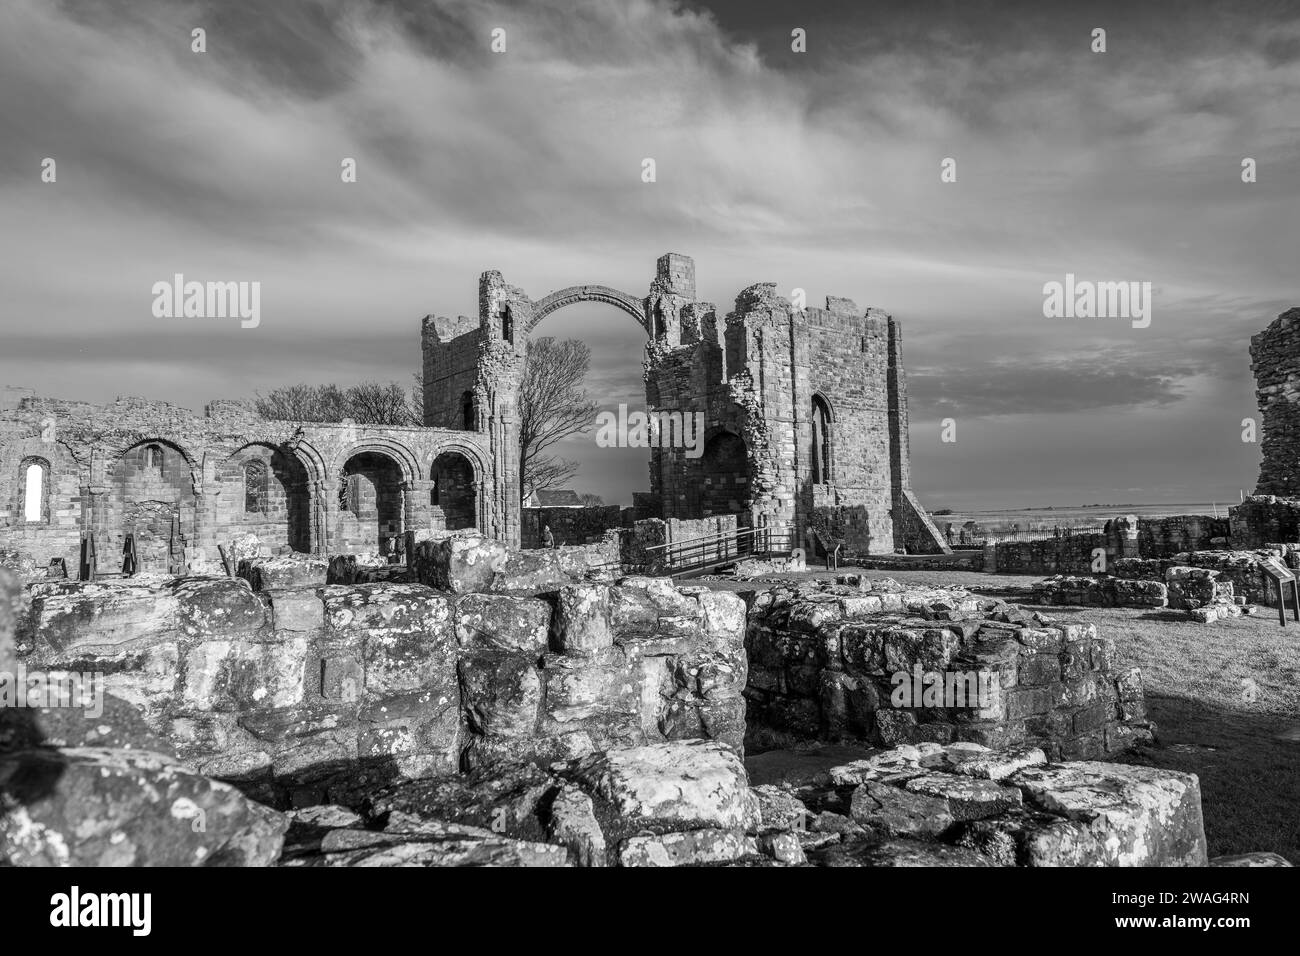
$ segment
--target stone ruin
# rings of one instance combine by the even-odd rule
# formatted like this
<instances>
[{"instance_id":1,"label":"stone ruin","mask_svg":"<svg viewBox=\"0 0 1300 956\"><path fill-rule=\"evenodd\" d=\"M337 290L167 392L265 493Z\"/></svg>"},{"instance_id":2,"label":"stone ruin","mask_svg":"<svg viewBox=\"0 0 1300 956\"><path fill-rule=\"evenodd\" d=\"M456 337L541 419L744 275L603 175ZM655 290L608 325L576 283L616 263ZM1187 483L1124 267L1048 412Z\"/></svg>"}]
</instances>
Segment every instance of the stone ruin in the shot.
<instances>
[{"instance_id":1,"label":"stone ruin","mask_svg":"<svg viewBox=\"0 0 1300 956\"><path fill-rule=\"evenodd\" d=\"M524 535L520 489L518 393L529 337L548 313L578 301L603 301L628 313L645 330L646 411L670 426L650 446L650 490L637 494L634 508L597 507L566 514L560 531L568 544L593 544L642 520L697 521L730 517L750 551L947 552L948 547L911 490L906 387L900 325L885 313L830 296L822 309L789 302L768 282L743 289L726 315L695 297L695 262L685 255L662 255L646 297L601 286L574 286L534 301L493 270L480 277L478 317L425 317L422 324L423 427L264 420L246 402L214 401L200 414L160 401L124 397L108 404L62 401L10 386L0 391L0 562L28 581L50 578L86 580L107 575L236 573L240 541L251 535L269 553L244 557L310 554L327 561L346 554L378 564L405 564L417 543L470 529L519 549ZM532 516L528 543L540 541L540 517ZM687 420L701 423L697 434L680 428Z\"/></svg>"},{"instance_id":2,"label":"stone ruin","mask_svg":"<svg viewBox=\"0 0 1300 956\"><path fill-rule=\"evenodd\" d=\"M462 536L422 546L418 566L427 583L295 584L281 579L258 591L249 578L187 577L98 582L47 582L23 588L0 571L0 671L30 674L96 671L103 675L102 713L57 706L0 709L0 860L13 865L552 866L779 865L882 866L1198 865L1207 861L1197 781L1192 775L1069 757L1112 754L1149 736L1137 676L1117 673L1113 646L1087 627L1061 626L1006 605L947 591L920 592L857 580L810 590L742 595L577 565L539 570L532 590L502 572L515 556L496 541ZM984 714L919 709L915 720L900 719L881 698L866 707L872 682L914 661L936 666L995 666L1007 681ZM862 743L859 754L796 779L754 785L743 757L774 729L773 683L788 691L785 713L818 714L799 736ZM833 640L844 656L822 658Z\"/></svg>"},{"instance_id":3,"label":"stone ruin","mask_svg":"<svg viewBox=\"0 0 1300 956\"><path fill-rule=\"evenodd\" d=\"M1035 583L1032 590L1039 604L1139 608L1165 608L1186 612L1187 619L1212 624L1217 620L1260 614L1260 606L1249 603L1247 594L1236 594L1234 581L1222 570L1163 562L1148 562L1130 559L1124 566L1115 568L1116 577L1057 575ZM1246 568L1238 568L1238 573L1248 575L1253 586L1256 578L1268 580L1259 569L1257 556L1245 558ZM1117 576L1121 574L1158 574L1163 566L1163 581ZM1199 556L1203 562L1213 554ZM1241 564L1241 558L1226 562ZM1248 593L1257 593L1255 588L1246 588Z\"/></svg>"},{"instance_id":4,"label":"stone ruin","mask_svg":"<svg viewBox=\"0 0 1300 956\"><path fill-rule=\"evenodd\" d=\"M1000 601L952 589L906 588L891 581L873 581L847 574L839 587L813 584L763 591L754 601L746 643L750 669L748 685L750 742L792 744L802 740L860 740L876 745L967 742L995 748L1039 747L1052 759L1092 759L1129 750L1136 742L1150 742L1152 733L1146 718L1140 670L1119 668L1114 642L1089 625L1063 623ZM989 692L975 700L938 700L928 706L890 706L897 675L913 675L918 669L925 674L990 674Z\"/></svg>"},{"instance_id":5,"label":"stone ruin","mask_svg":"<svg viewBox=\"0 0 1300 956\"><path fill-rule=\"evenodd\" d=\"M729 313L697 298L695 262L689 257L669 252L659 258L646 296L595 285L570 286L536 300L492 270L480 277L478 317L426 317L423 324L425 423L436 428L473 427L490 434L508 486L517 487L517 460L500 453L518 446L517 395L528 337L551 312L578 301L602 301L628 314L647 334L645 358L646 407L669 422L701 419L704 428L693 451L681 441L659 441L650 446L649 490L636 496L637 505L622 523L644 518L697 520L713 515L734 516L743 528L765 528L774 549L825 548L828 543L809 532L820 524L835 523L848 547L860 553L949 550L911 490L906 387L900 323L878 309L862 309L847 298L827 297L824 308L804 307L777 294L773 283L754 284L741 291ZM505 541L519 543L519 517L507 509ZM607 508L595 508L590 517L614 521Z\"/></svg>"},{"instance_id":6,"label":"stone ruin","mask_svg":"<svg viewBox=\"0 0 1300 956\"><path fill-rule=\"evenodd\" d=\"M643 300L603 287L572 287L535 302L491 272L483 276L478 320L425 320L426 428L264 422L237 404L216 403L203 415L131 399L100 407L8 394L0 407L0 566L0 623L0 839L0 865L560 866L771 865L896 866L1202 865L1207 859L1196 776L1110 761L1152 740L1139 673L1120 666L1114 642L1089 625L1074 625L957 589L920 589L848 575L834 584L758 587L743 593L677 585L654 569L651 544L699 521L767 528L786 545L875 552L948 550L910 490L900 335L893 318L831 298L824 309L797 309L764 284L745 289L723 321L695 298L693 262L669 254ZM706 452L698 464L672 448L652 449L651 492L638 497L642 525L555 551L521 551L513 395L527 334L551 310L582 299L618 304L647 329L647 404L656 409L707 414ZM1139 579L1178 542L1225 543L1220 524L1189 522L1156 535L1119 523L1106 532L1139 583L1112 590L1154 601ZM1165 597L1215 608L1250 570L1193 552L1166 586ZM1267 540L1288 540L1300 508L1286 500L1252 500L1230 525ZM832 743L858 754L756 783L765 756ZM104 692L90 709L47 697L14 707L17 687L58 687L80 674ZM1212 863L1286 866L1266 853ZM919 697L895 701L910 674ZM943 696L976 685L976 701Z\"/></svg>"}]
</instances>

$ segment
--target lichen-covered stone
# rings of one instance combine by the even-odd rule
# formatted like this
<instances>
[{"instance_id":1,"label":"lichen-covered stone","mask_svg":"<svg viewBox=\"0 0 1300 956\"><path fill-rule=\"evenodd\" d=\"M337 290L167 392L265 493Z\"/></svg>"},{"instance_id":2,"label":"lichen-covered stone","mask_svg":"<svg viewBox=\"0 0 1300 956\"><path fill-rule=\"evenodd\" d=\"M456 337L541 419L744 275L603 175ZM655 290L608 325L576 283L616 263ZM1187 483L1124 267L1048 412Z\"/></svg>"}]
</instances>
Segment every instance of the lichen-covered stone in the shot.
<instances>
[{"instance_id":1,"label":"lichen-covered stone","mask_svg":"<svg viewBox=\"0 0 1300 956\"><path fill-rule=\"evenodd\" d=\"M604 867L607 862L606 856L607 848L605 837L595 814L594 806L590 797L575 786L566 784L560 788L553 798L549 810L548 839L568 848L570 862L577 866L590 867Z\"/></svg>"},{"instance_id":2,"label":"lichen-covered stone","mask_svg":"<svg viewBox=\"0 0 1300 956\"><path fill-rule=\"evenodd\" d=\"M653 821L677 827L710 827L745 830L752 827L758 818L758 805L749 792L747 775L739 757L726 746L709 741L683 741L609 750L578 762L563 773L586 791L612 805L630 825Z\"/></svg>"},{"instance_id":3,"label":"lichen-covered stone","mask_svg":"<svg viewBox=\"0 0 1300 956\"><path fill-rule=\"evenodd\" d=\"M23 750L0 755L0 859L18 866L265 866L275 861L279 854L288 820L250 801L231 786L201 777L162 754L105 748Z\"/></svg>"},{"instance_id":4,"label":"lichen-covered stone","mask_svg":"<svg viewBox=\"0 0 1300 956\"><path fill-rule=\"evenodd\" d=\"M276 589L311 587L321 587L328 583L329 562L317 556L296 553L269 558L256 558L241 560L238 565L238 575L249 582L254 591L261 592Z\"/></svg>"},{"instance_id":5,"label":"lichen-covered stone","mask_svg":"<svg viewBox=\"0 0 1300 956\"><path fill-rule=\"evenodd\" d=\"M954 816L947 800L940 796L908 791L899 787L873 781L868 781L855 789L852 797L850 813L853 820L868 830L887 836L910 836L935 837L947 830L954 822Z\"/></svg>"},{"instance_id":6,"label":"lichen-covered stone","mask_svg":"<svg viewBox=\"0 0 1300 956\"><path fill-rule=\"evenodd\" d=\"M740 830L698 829L654 835L641 835L626 838L619 847L619 864L625 867L651 867L694 866L735 861L758 854L758 842Z\"/></svg>"},{"instance_id":7,"label":"lichen-covered stone","mask_svg":"<svg viewBox=\"0 0 1300 956\"><path fill-rule=\"evenodd\" d=\"M573 656L591 656L613 644L614 635L610 618L610 588L605 585L575 585L560 589L553 626L553 645L556 651Z\"/></svg>"},{"instance_id":8,"label":"lichen-covered stone","mask_svg":"<svg viewBox=\"0 0 1300 956\"><path fill-rule=\"evenodd\" d=\"M475 535L464 534L452 536L438 541L421 542L417 545L414 564L418 580L441 590L459 593L490 590L497 573L504 568L509 556L507 546L501 542Z\"/></svg>"},{"instance_id":9,"label":"lichen-covered stone","mask_svg":"<svg viewBox=\"0 0 1300 956\"><path fill-rule=\"evenodd\" d=\"M490 737L525 738L535 736L542 698L542 683L533 657L525 654L496 651L482 651L461 656L458 665L464 709L471 730L477 734Z\"/></svg>"},{"instance_id":10,"label":"lichen-covered stone","mask_svg":"<svg viewBox=\"0 0 1300 956\"><path fill-rule=\"evenodd\" d=\"M539 655L546 650L551 614L550 605L539 599L507 595L474 593L461 596L456 600L453 611L456 637L460 647L472 650L489 649L524 652Z\"/></svg>"},{"instance_id":11,"label":"lichen-covered stone","mask_svg":"<svg viewBox=\"0 0 1300 956\"><path fill-rule=\"evenodd\" d=\"M1131 765L1081 762L1056 766L1033 767L1018 771L1005 781L1021 790L1027 803L1061 817L1071 824L1070 835L1078 839L1041 839L1031 851L1031 865L1041 865L1049 860L1057 865L1172 866L1203 866L1207 860L1198 780L1194 775Z\"/></svg>"},{"instance_id":12,"label":"lichen-covered stone","mask_svg":"<svg viewBox=\"0 0 1300 956\"><path fill-rule=\"evenodd\" d=\"M175 594L165 586L110 582L82 582L63 581L32 586L30 614L33 632L41 648L48 648L55 659L70 659L81 655L108 654L139 650L152 644L176 639L178 630L179 603Z\"/></svg>"}]
</instances>

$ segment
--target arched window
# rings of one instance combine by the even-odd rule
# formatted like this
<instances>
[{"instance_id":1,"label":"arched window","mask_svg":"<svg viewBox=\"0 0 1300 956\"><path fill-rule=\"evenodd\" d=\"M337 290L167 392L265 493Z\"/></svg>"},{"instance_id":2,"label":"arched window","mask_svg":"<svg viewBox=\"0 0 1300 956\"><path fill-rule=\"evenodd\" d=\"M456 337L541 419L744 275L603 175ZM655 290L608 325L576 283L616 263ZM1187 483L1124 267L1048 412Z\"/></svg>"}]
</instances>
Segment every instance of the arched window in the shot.
<instances>
[{"instance_id":1,"label":"arched window","mask_svg":"<svg viewBox=\"0 0 1300 956\"><path fill-rule=\"evenodd\" d=\"M247 462L244 466L245 498L245 513L252 514L264 514L267 510L268 484L268 471L265 462L255 459Z\"/></svg>"},{"instance_id":2,"label":"arched window","mask_svg":"<svg viewBox=\"0 0 1300 956\"><path fill-rule=\"evenodd\" d=\"M49 481L49 464L40 459L25 459L20 466L21 505L24 522L42 522L48 520L49 512L47 501Z\"/></svg>"},{"instance_id":3,"label":"arched window","mask_svg":"<svg viewBox=\"0 0 1300 956\"><path fill-rule=\"evenodd\" d=\"M476 426L476 422L475 405L473 393L467 390L462 394L462 413L463 429L469 431L475 430Z\"/></svg>"},{"instance_id":4,"label":"arched window","mask_svg":"<svg viewBox=\"0 0 1300 956\"><path fill-rule=\"evenodd\" d=\"M499 313L502 338L507 342L513 344L513 315L510 305L506 304Z\"/></svg>"},{"instance_id":5,"label":"arched window","mask_svg":"<svg viewBox=\"0 0 1300 956\"><path fill-rule=\"evenodd\" d=\"M812 402L812 479L814 484L826 484L832 480L832 420L829 405L821 395L814 395Z\"/></svg>"},{"instance_id":6,"label":"arched window","mask_svg":"<svg viewBox=\"0 0 1300 956\"><path fill-rule=\"evenodd\" d=\"M144 446L142 453L142 465L145 470L151 470L161 473L163 466L163 452L161 446L154 444Z\"/></svg>"}]
</instances>

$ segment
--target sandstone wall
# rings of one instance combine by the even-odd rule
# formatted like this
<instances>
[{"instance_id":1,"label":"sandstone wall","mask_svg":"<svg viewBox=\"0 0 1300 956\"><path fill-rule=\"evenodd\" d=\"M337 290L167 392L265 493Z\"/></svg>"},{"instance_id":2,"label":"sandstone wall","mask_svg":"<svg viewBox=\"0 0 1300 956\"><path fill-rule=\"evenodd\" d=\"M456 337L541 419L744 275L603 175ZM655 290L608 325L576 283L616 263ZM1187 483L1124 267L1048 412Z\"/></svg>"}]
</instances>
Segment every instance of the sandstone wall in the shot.
<instances>
[{"instance_id":1,"label":"sandstone wall","mask_svg":"<svg viewBox=\"0 0 1300 956\"><path fill-rule=\"evenodd\" d=\"M886 580L866 591L841 585L773 589L755 597L746 640L749 657L749 728L751 745L759 748L795 739L861 739L889 745L920 740L974 742L996 747L1030 744L1043 747L1055 759L1091 758L1127 749L1134 739L1148 736L1139 671L1120 670L1113 641L1098 634L1094 626L1058 622L961 591L903 588ZM995 674L997 689L983 706L892 706L893 676L919 667L924 672L968 674L983 671Z\"/></svg>"},{"instance_id":2,"label":"sandstone wall","mask_svg":"<svg viewBox=\"0 0 1300 956\"><path fill-rule=\"evenodd\" d=\"M1034 584L1033 591L1038 603L1048 605L1098 606L1140 608L1159 608L1167 606L1169 595L1166 586L1159 581L1136 580L1114 577L1074 576L1058 575Z\"/></svg>"},{"instance_id":3,"label":"sandstone wall","mask_svg":"<svg viewBox=\"0 0 1300 956\"><path fill-rule=\"evenodd\" d=\"M1095 549L1107 550L1108 538L1105 533L1084 533L1027 541L1001 541L994 544L995 566L990 568L986 553L985 570L1006 574L1086 574L1092 571Z\"/></svg>"},{"instance_id":4,"label":"sandstone wall","mask_svg":"<svg viewBox=\"0 0 1300 956\"><path fill-rule=\"evenodd\" d=\"M1260 440L1262 459L1256 490L1259 495L1300 495L1300 457L1295 453L1300 444L1300 361L1300 308L1293 308L1281 314L1263 331L1251 337L1251 367L1256 380L1256 394L1262 417ZM1293 537L1271 539L1290 541Z\"/></svg>"},{"instance_id":5,"label":"sandstone wall","mask_svg":"<svg viewBox=\"0 0 1300 956\"><path fill-rule=\"evenodd\" d=\"M1141 556L1151 558L1171 556L1182 552L1220 549L1226 546L1231 532L1229 517L1219 518L1207 515L1176 515L1156 518L1141 518L1138 522L1139 552Z\"/></svg>"},{"instance_id":6,"label":"sandstone wall","mask_svg":"<svg viewBox=\"0 0 1300 956\"><path fill-rule=\"evenodd\" d=\"M502 761L557 759L646 741L709 737L740 749L744 723L744 604L735 594L676 589L664 579L628 579L620 584L565 584L546 599L518 593L441 592L420 584L373 584L294 587L255 592L243 578L181 578L104 583L61 582L33 585L25 633L28 667L105 672L108 691L141 708L149 727L204 774L238 781L249 792L276 803L346 802L382 781L441 776Z\"/></svg>"},{"instance_id":7,"label":"sandstone wall","mask_svg":"<svg viewBox=\"0 0 1300 956\"><path fill-rule=\"evenodd\" d=\"M93 534L99 573L118 573L128 569L123 551L129 534L135 542L136 570L165 573L211 573L223 570L218 548L251 533L270 549L330 554L376 550L383 539L434 526L432 468L439 455L454 455L475 475L474 517L481 532L509 539L501 489L504 471L495 467L487 434L409 427L267 421L237 402L213 402L202 415L165 402L125 399L102 405L27 397L15 408L0 410L0 548L9 564L25 569L27 580L40 579L52 558L63 558L70 576L78 577L83 535ZM28 520L22 498L30 464L45 470L41 519Z\"/></svg>"},{"instance_id":8,"label":"sandstone wall","mask_svg":"<svg viewBox=\"0 0 1300 956\"><path fill-rule=\"evenodd\" d=\"M585 507L543 507L522 509L522 548L527 549L536 549L544 547L544 528L549 527L557 545L582 545L600 541L606 532L623 527L622 509L616 505L608 506L600 505Z\"/></svg>"}]
</instances>

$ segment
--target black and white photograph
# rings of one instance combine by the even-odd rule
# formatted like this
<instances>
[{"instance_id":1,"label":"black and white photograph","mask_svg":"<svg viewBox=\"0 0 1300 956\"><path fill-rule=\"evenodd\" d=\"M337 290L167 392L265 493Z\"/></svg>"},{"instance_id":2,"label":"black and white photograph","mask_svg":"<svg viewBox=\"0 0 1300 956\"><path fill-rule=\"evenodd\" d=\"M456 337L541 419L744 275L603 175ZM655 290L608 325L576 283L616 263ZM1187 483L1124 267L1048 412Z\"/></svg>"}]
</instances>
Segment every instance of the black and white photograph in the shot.
<instances>
[{"instance_id":1,"label":"black and white photograph","mask_svg":"<svg viewBox=\"0 0 1300 956\"><path fill-rule=\"evenodd\" d=\"M1265 925L1248 890L1297 886L1272 870L1300 865L1300 2L1060 0L2 0L0 41L0 885L37 893L22 923L168 938L166 892L235 892L196 870L242 868L251 897L431 891L429 882L283 870L642 867L700 870L922 868L926 875L819 876L818 893L895 887L917 910L972 886L1005 894L1061 934L1067 899L1099 937L1169 929L1222 935ZM709 907L728 897L719 872L709 889L675 881L678 903ZM797 875L752 874L787 893Z\"/></svg>"}]
</instances>

